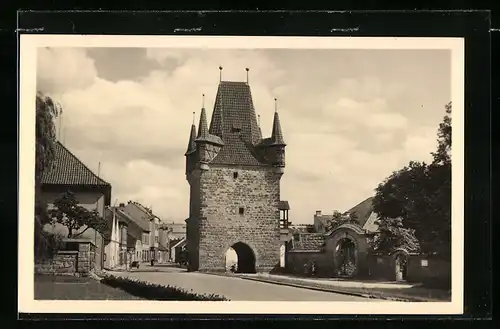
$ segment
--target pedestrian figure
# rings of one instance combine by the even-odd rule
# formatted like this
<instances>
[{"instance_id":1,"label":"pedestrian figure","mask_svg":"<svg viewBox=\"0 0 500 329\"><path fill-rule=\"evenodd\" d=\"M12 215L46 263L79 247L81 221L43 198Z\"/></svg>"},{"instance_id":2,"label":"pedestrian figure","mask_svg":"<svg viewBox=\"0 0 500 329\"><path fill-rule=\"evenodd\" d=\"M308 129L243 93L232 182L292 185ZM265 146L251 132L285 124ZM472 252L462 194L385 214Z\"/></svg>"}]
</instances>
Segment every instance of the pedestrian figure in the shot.
<instances>
[{"instance_id":1,"label":"pedestrian figure","mask_svg":"<svg viewBox=\"0 0 500 329\"><path fill-rule=\"evenodd\" d=\"M308 264L306 261L304 264L304 275L307 276L308 274Z\"/></svg>"},{"instance_id":2,"label":"pedestrian figure","mask_svg":"<svg viewBox=\"0 0 500 329\"><path fill-rule=\"evenodd\" d=\"M312 276L316 276L316 270L317 272L316 263L314 260L311 267L311 272Z\"/></svg>"}]
</instances>

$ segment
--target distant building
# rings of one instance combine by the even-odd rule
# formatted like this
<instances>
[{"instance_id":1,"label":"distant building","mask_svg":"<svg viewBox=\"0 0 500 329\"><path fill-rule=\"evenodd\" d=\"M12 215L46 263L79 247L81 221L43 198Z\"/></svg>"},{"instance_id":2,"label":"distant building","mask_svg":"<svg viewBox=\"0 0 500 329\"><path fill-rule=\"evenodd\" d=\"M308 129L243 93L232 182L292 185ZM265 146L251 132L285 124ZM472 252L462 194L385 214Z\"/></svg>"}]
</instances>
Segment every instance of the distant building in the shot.
<instances>
[{"instance_id":1,"label":"distant building","mask_svg":"<svg viewBox=\"0 0 500 329\"><path fill-rule=\"evenodd\" d=\"M111 185L94 173L60 142L56 142L55 147L55 157L51 167L44 172L41 179L41 197L48 203L48 208L52 208L55 200L65 193L69 191L74 193L80 205L89 210L96 210L104 219L105 207L109 206L111 197ZM88 229L81 234L78 234L87 228L83 227L78 232L74 232L74 235L82 238L90 239L96 248L95 253L95 265L98 270L104 267L104 254L105 246L110 246L116 243L116 232L111 236L104 238L102 235L93 229ZM68 229L60 224L56 223L52 225L45 225L44 230L68 236Z\"/></svg>"},{"instance_id":2,"label":"distant building","mask_svg":"<svg viewBox=\"0 0 500 329\"><path fill-rule=\"evenodd\" d=\"M159 244L160 236L160 226L161 222L160 218L153 213L150 209L137 202L129 201L122 209L137 221L143 222L141 225L145 225L142 238L142 261L148 262L152 260L158 261L160 256ZM147 234L145 226L147 228Z\"/></svg>"},{"instance_id":3,"label":"distant building","mask_svg":"<svg viewBox=\"0 0 500 329\"><path fill-rule=\"evenodd\" d=\"M129 263L133 261L145 261L145 252L149 254L149 244L144 244L145 236L149 237L150 233L149 223L140 218L135 217L131 214L127 212L124 203L120 203L118 207L108 207L107 212L108 218L114 218L118 223L118 229L120 233L119 238L120 250L116 253L106 254L108 268L113 268L117 266L121 266Z\"/></svg>"},{"instance_id":4,"label":"distant building","mask_svg":"<svg viewBox=\"0 0 500 329\"><path fill-rule=\"evenodd\" d=\"M186 223L181 223L169 222L171 223L167 223L163 224L167 231L169 241L170 240L174 240L181 239L186 237Z\"/></svg>"}]
</instances>

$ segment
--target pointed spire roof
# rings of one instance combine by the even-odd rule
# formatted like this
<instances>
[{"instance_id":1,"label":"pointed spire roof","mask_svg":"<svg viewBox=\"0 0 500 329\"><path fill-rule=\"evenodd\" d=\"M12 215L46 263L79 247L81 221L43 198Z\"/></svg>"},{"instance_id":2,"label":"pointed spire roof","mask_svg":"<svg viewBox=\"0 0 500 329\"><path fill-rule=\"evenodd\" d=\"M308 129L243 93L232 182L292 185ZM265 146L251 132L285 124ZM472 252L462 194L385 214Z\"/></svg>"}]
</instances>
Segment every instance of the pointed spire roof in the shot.
<instances>
[{"instance_id":1,"label":"pointed spire roof","mask_svg":"<svg viewBox=\"0 0 500 329\"><path fill-rule=\"evenodd\" d=\"M284 140L281 128L279 117L279 115L277 111L275 111L274 116L272 132L271 140L271 144L274 145L281 145L285 146L286 144Z\"/></svg>"},{"instance_id":2,"label":"pointed spire roof","mask_svg":"<svg viewBox=\"0 0 500 329\"><path fill-rule=\"evenodd\" d=\"M202 108L201 111L200 117L198 134L195 140L195 142L207 142L220 145L224 145L224 143L220 137L212 135L209 131L207 121L206 112L205 108Z\"/></svg>"},{"instance_id":3,"label":"pointed spire roof","mask_svg":"<svg viewBox=\"0 0 500 329\"><path fill-rule=\"evenodd\" d=\"M198 133L197 140L205 139L207 138L209 134L205 108L202 108L201 111L199 125L199 129Z\"/></svg>"},{"instance_id":4,"label":"pointed spire roof","mask_svg":"<svg viewBox=\"0 0 500 329\"><path fill-rule=\"evenodd\" d=\"M196 126L193 124L192 123L189 140L186 153L184 154L187 155L195 151L196 151L196 147L195 140L197 136L196 133Z\"/></svg>"}]
</instances>

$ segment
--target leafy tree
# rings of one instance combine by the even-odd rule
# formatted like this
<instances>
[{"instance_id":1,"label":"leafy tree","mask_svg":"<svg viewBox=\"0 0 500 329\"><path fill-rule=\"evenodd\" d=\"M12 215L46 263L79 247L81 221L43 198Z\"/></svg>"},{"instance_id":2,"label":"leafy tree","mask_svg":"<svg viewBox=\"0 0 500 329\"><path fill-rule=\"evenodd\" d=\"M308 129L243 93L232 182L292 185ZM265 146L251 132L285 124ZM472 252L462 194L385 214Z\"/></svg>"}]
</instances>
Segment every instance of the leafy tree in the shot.
<instances>
[{"instance_id":1,"label":"leafy tree","mask_svg":"<svg viewBox=\"0 0 500 329\"><path fill-rule=\"evenodd\" d=\"M68 191L62 195L56 200L54 202L54 208L49 211L50 216L57 222L68 228L68 238L75 238L81 235L89 229L92 228L102 234L108 233L109 229L107 221L101 217L96 210L89 210L79 205L74 193Z\"/></svg>"},{"instance_id":2,"label":"leafy tree","mask_svg":"<svg viewBox=\"0 0 500 329\"><path fill-rule=\"evenodd\" d=\"M47 215L47 205L41 197L41 179L44 171L48 169L52 163L55 154L56 132L55 121L56 117L62 113L60 106L49 97L37 92L36 101L36 116L35 133L36 137L35 146L35 237L35 256L37 257L45 249L49 248L51 238L43 230L43 225L49 222L49 218Z\"/></svg>"},{"instance_id":3,"label":"leafy tree","mask_svg":"<svg viewBox=\"0 0 500 329\"><path fill-rule=\"evenodd\" d=\"M343 224L348 223L358 223L358 219L356 214L355 213L351 213L345 212L346 213L341 213L338 211L334 211L332 218L328 220L327 227L326 226L327 231L331 231Z\"/></svg>"},{"instance_id":4,"label":"leafy tree","mask_svg":"<svg viewBox=\"0 0 500 329\"><path fill-rule=\"evenodd\" d=\"M386 218L388 219L376 221L379 226L378 234L376 234L371 242L374 249L376 251L388 253L395 250L395 249L402 248L410 252L420 252L420 246L418 241L415 236L414 230L403 227L403 223L402 218Z\"/></svg>"},{"instance_id":5,"label":"leafy tree","mask_svg":"<svg viewBox=\"0 0 500 329\"><path fill-rule=\"evenodd\" d=\"M398 244L413 246L413 234L419 242L421 251L425 253L437 253L446 258L450 258L451 248L451 102L446 107L446 114L438 129L438 150L433 154L433 162L429 164L413 161L400 170L395 172L377 187L373 203L374 211L379 215L379 224L382 228L374 240L380 242L383 250L398 248Z\"/></svg>"}]
</instances>

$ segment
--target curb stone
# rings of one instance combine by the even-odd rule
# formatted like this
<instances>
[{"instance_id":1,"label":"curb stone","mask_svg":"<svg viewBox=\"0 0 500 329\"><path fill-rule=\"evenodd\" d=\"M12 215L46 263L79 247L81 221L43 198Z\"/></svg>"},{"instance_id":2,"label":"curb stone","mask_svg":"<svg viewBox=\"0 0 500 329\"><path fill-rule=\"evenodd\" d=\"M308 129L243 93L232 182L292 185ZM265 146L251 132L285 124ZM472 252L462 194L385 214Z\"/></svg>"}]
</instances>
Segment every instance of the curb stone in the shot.
<instances>
[{"instance_id":1,"label":"curb stone","mask_svg":"<svg viewBox=\"0 0 500 329\"><path fill-rule=\"evenodd\" d=\"M275 280L271 280L263 278L242 276L224 273L204 272L204 274L244 279L245 280L249 280L266 283L293 287L312 290L341 294L354 296L366 298L371 299L378 299L391 301L408 302L427 302L432 300L423 298L409 297L387 296L383 296L372 294L366 293L356 292L340 289L333 287L324 288L290 282L282 282Z\"/></svg>"},{"instance_id":2,"label":"curb stone","mask_svg":"<svg viewBox=\"0 0 500 329\"><path fill-rule=\"evenodd\" d=\"M378 299L394 301L405 302L421 302L442 301L435 299L427 298L411 297L392 295L385 296L377 294L365 294L358 292L354 292L346 290L335 288L324 288L298 284L296 283L281 282L273 280L264 279L258 278L244 277L240 277L244 279L276 284L291 286L307 289L336 293L357 296L374 299Z\"/></svg>"}]
</instances>

